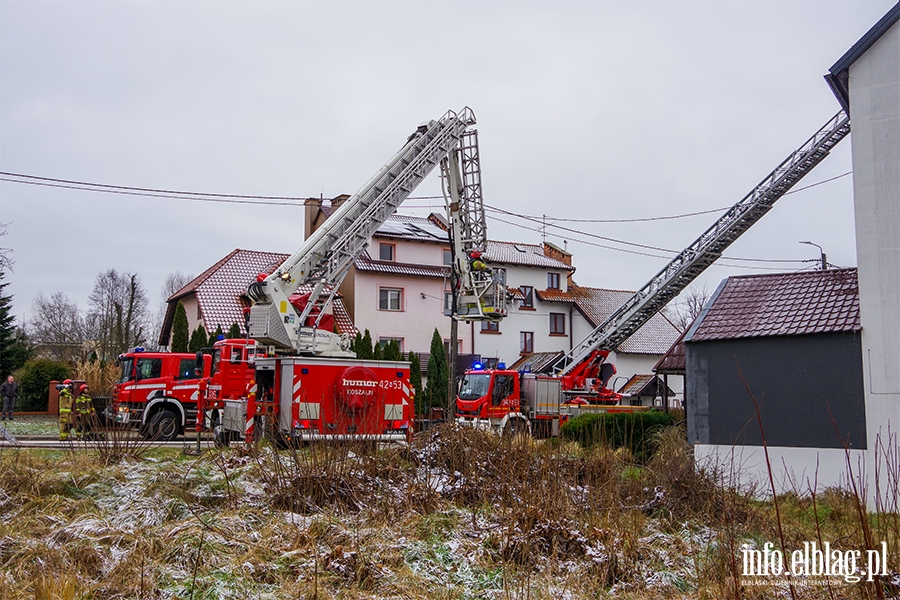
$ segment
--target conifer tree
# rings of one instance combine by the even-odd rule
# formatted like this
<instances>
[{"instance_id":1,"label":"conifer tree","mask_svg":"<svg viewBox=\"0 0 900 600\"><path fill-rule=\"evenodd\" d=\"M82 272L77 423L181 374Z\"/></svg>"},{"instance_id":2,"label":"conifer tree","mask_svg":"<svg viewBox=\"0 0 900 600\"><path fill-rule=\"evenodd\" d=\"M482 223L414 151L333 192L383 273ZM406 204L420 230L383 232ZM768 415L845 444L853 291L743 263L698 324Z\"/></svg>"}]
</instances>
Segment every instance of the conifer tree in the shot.
<instances>
[{"instance_id":1,"label":"conifer tree","mask_svg":"<svg viewBox=\"0 0 900 600\"><path fill-rule=\"evenodd\" d=\"M379 361L384 359L383 354L382 345L379 343L375 343L373 349L373 354L372 358Z\"/></svg>"},{"instance_id":2,"label":"conifer tree","mask_svg":"<svg viewBox=\"0 0 900 600\"><path fill-rule=\"evenodd\" d=\"M222 329L221 325L218 325L214 333L210 334L208 345L207 347L212 348L217 340L218 341L220 335L224 338L224 333Z\"/></svg>"},{"instance_id":3,"label":"conifer tree","mask_svg":"<svg viewBox=\"0 0 900 600\"><path fill-rule=\"evenodd\" d=\"M414 389L415 399L415 410L416 414L423 414L422 403L424 399L422 391L422 380L421 365L418 353L410 352L408 358L410 365L410 383Z\"/></svg>"},{"instance_id":4,"label":"conifer tree","mask_svg":"<svg viewBox=\"0 0 900 600\"><path fill-rule=\"evenodd\" d=\"M357 358L365 360L371 360L374 355L371 334L367 328L362 338L356 348Z\"/></svg>"},{"instance_id":5,"label":"conifer tree","mask_svg":"<svg viewBox=\"0 0 900 600\"><path fill-rule=\"evenodd\" d=\"M423 408L427 411L434 407L448 408L449 369L443 341L439 331L435 328L430 349L430 356L427 368L427 381L424 393L425 401Z\"/></svg>"},{"instance_id":6,"label":"conifer tree","mask_svg":"<svg viewBox=\"0 0 900 600\"><path fill-rule=\"evenodd\" d=\"M31 357L31 349L25 342L22 335L16 331L15 322L15 317L12 313L12 304L13 296L3 294L9 283L2 281L6 273L0 269L0 380L5 381L6 377L21 367Z\"/></svg>"},{"instance_id":7,"label":"conifer tree","mask_svg":"<svg viewBox=\"0 0 900 600\"><path fill-rule=\"evenodd\" d=\"M236 322L231 325L227 337L235 339L243 337L240 326Z\"/></svg>"},{"instance_id":8,"label":"conifer tree","mask_svg":"<svg viewBox=\"0 0 900 600\"><path fill-rule=\"evenodd\" d=\"M389 361L397 361L401 360L401 354L398 343L395 339L391 339L386 346L384 350L384 360Z\"/></svg>"},{"instance_id":9,"label":"conifer tree","mask_svg":"<svg viewBox=\"0 0 900 600\"><path fill-rule=\"evenodd\" d=\"M188 347L188 352L195 353L199 351L207 345L209 339L204 327L201 323L191 335Z\"/></svg>"},{"instance_id":10,"label":"conifer tree","mask_svg":"<svg viewBox=\"0 0 900 600\"><path fill-rule=\"evenodd\" d=\"M178 302L173 319L171 351L184 353L188 351L189 341L189 326L186 311L182 303Z\"/></svg>"}]
</instances>

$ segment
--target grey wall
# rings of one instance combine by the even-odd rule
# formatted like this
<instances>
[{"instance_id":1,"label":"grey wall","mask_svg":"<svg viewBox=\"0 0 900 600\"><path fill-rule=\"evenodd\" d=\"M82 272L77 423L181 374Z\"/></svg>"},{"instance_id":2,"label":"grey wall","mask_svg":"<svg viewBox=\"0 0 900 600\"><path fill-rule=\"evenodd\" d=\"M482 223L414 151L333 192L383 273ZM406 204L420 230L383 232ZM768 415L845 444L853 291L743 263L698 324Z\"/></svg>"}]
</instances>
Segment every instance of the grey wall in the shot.
<instances>
[{"instance_id":1,"label":"grey wall","mask_svg":"<svg viewBox=\"0 0 900 600\"><path fill-rule=\"evenodd\" d=\"M842 438L852 448L866 448L866 429L860 332L839 333L694 342L686 343L688 435L691 443L733 445L762 445L762 438L751 393L759 404L766 441L769 446L842 448Z\"/></svg>"}]
</instances>

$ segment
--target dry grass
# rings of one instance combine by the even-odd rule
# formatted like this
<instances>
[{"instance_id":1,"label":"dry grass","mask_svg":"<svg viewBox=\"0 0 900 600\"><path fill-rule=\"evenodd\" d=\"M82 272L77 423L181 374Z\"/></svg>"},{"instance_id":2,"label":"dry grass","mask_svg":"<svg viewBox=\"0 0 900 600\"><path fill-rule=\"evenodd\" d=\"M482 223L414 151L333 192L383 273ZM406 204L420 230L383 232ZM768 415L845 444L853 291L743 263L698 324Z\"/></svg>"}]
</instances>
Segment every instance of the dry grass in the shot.
<instances>
[{"instance_id":1,"label":"dry grass","mask_svg":"<svg viewBox=\"0 0 900 600\"><path fill-rule=\"evenodd\" d=\"M118 378L120 369L113 363L102 363L99 361L92 361L84 360L76 363L73 372L73 380L84 380L89 387L93 395L102 396L112 396L114 385Z\"/></svg>"},{"instance_id":2,"label":"dry grass","mask_svg":"<svg viewBox=\"0 0 900 600\"><path fill-rule=\"evenodd\" d=\"M429 430L409 448L376 448L369 444L316 445L279 450L271 446L208 452L198 458L156 448L104 458L100 450L84 453L15 450L0 452L0 598L410 598L433 599L494 598L766 598L788 594L784 589L743 587L734 570L739 545L775 539L772 503L758 502L722 484L719 474L696 470L682 431L676 428L659 434L657 456L639 466L627 452L599 449L586 453L576 445L497 436L449 426ZM788 543L821 537L850 547L862 539L853 497L834 491L813 497L799 493L781 498L781 516ZM896 542L896 514L872 514L872 531ZM833 598L878 598L871 586L843 586ZM797 586L796 598L829 598L827 588Z\"/></svg>"}]
</instances>

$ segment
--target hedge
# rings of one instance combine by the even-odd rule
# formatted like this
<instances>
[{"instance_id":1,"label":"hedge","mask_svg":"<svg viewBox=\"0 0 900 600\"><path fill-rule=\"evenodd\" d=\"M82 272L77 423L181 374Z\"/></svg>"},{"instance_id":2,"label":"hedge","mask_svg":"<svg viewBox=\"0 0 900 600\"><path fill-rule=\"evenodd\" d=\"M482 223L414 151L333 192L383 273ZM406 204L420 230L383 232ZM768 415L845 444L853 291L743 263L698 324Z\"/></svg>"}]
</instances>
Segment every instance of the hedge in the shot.
<instances>
[{"instance_id":1,"label":"hedge","mask_svg":"<svg viewBox=\"0 0 900 600\"><path fill-rule=\"evenodd\" d=\"M659 411L638 412L597 413L582 415L568 421L561 427L561 434L564 439L577 442L586 448L601 443L616 448L622 447L629 448L637 460L644 460L649 458L653 451L652 434L656 431L674 424L674 418L671 414Z\"/></svg>"}]
</instances>

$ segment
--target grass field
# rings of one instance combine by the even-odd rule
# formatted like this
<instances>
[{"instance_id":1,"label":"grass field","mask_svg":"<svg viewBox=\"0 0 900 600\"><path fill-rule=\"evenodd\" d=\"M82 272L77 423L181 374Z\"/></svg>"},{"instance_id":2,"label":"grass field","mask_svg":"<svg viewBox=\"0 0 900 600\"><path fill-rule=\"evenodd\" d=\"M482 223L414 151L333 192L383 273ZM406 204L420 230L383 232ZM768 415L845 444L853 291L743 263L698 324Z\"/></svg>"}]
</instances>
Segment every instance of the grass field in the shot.
<instances>
[{"instance_id":1,"label":"grass field","mask_svg":"<svg viewBox=\"0 0 900 600\"><path fill-rule=\"evenodd\" d=\"M641 465L625 451L498 436L446 426L424 433L408 448L377 449L363 443L278 450L264 443L256 449L211 450L196 458L174 450L132 444L116 450L98 447L84 452L3 449L0 457L0 598L317 598L399 598L432 599L497 598L570 599L601 598L887 598L900 596L898 514L861 514L856 497L836 490L779 497L777 516L774 502L756 500L752 490L731 489L716 472L696 470L682 430L674 427L659 435L655 457ZM872 582L799 577L752 581L742 575L742 548L780 547L782 537L786 549L802 548L805 540L829 541L840 550L865 549L885 541L891 574Z\"/></svg>"}]
</instances>

